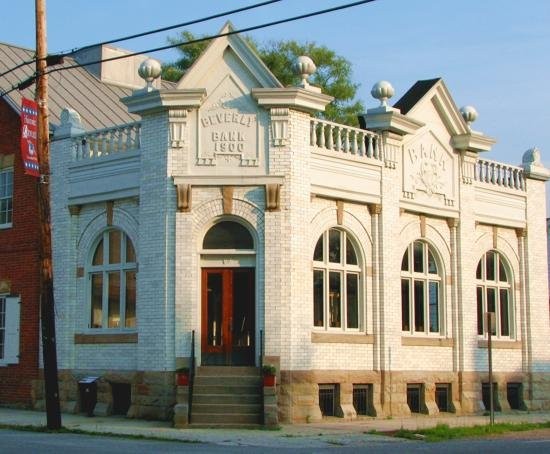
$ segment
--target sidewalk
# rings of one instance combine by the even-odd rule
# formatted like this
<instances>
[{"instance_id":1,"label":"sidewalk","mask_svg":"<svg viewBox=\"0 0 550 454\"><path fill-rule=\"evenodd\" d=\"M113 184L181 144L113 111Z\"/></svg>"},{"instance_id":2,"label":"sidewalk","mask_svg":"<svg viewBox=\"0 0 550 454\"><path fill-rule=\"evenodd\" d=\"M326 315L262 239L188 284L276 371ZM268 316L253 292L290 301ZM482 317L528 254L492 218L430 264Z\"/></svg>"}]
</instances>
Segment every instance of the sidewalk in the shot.
<instances>
[{"instance_id":1,"label":"sidewalk","mask_svg":"<svg viewBox=\"0 0 550 454\"><path fill-rule=\"evenodd\" d=\"M315 448L341 446L364 446L372 442L387 443L402 441L394 438L372 434L373 431L381 432L398 430L402 428L413 430L420 428L432 427L442 422L451 426L468 426L488 424L488 416L446 416L432 417L421 415L409 418L379 419L368 418L351 421L343 421L338 418L328 418L321 423L282 425L280 430L248 429L211 429L201 428L173 429L170 422L136 420L113 416L109 417L87 417L83 415L62 414L62 423L65 428L95 433L151 437L161 439L229 445L239 445L290 448L295 447L308 447ZM0 407L0 424L20 426L46 426L46 417L44 412L21 410ZM495 422L541 422L550 421L550 413L513 412L504 414L496 413Z\"/></svg>"}]
</instances>

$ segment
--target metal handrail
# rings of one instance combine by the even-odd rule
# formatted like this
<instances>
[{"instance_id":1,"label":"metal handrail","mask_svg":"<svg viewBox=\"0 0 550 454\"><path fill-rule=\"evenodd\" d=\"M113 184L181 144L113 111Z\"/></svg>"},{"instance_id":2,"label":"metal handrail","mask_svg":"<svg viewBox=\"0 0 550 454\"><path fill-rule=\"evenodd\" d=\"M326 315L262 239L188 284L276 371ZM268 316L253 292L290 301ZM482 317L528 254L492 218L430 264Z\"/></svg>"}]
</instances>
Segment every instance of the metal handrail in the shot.
<instances>
[{"instance_id":1,"label":"metal handrail","mask_svg":"<svg viewBox=\"0 0 550 454\"><path fill-rule=\"evenodd\" d=\"M192 330L191 334L191 349L190 356L189 379L189 386L188 409L188 422L191 423L192 415L193 388L194 383L195 371L195 330Z\"/></svg>"}]
</instances>

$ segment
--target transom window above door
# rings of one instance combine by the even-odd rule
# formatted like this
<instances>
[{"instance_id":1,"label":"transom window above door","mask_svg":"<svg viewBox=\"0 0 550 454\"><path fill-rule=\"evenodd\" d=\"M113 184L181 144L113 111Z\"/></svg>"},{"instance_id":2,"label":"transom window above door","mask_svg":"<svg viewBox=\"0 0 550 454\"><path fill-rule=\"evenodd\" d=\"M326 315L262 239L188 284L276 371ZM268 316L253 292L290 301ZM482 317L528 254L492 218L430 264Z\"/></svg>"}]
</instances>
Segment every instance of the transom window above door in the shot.
<instances>
[{"instance_id":1,"label":"transom window above door","mask_svg":"<svg viewBox=\"0 0 550 454\"><path fill-rule=\"evenodd\" d=\"M254 241L248 229L238 222L230 221L222 221L217 223L208 230L203 240L203 249L220 250L254 250Z\"/></svg>"},{"instance_id":2,"label":"transom window above door","mask_svg":"<svg viewBox=\"0 0 550 454\"><path fill-rule=\"evenodd\" d=\"M323 233L319 238L316 244L313 255L313 308L314 326L320 328L356 331L360 329L362 315L361 304L363 297L361 289L362 283L362 275L358 251L352 239L345 230L331 228Z\"/></svg>"}]
</instances>

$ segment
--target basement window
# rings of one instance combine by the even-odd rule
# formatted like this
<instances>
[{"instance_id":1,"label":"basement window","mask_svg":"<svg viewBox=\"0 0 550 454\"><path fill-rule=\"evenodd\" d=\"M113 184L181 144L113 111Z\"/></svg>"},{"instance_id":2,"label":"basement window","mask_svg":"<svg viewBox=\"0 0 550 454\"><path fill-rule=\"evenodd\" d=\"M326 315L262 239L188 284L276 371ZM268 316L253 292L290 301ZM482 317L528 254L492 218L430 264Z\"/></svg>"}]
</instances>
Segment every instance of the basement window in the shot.
<instances>
[{"instance_id":1,"label":"basement window","mask_svg":"<svg viewBox=\"0 0 550 454\"><path fill-rule=\"evenodd\" d=\"M411 412L414 413L421 413L421 396L422 384L407 384L407 403Z\"/></svg>"},{"instance_id":2,"label":"basement window","mask_svg":"<svg viewBox=\"0 0 550 454\"><path fill-rule=\"evenodd\" d=\"M436 384L435 394L435 398L436 404L440 412L450 412L451 389L451 385L447 383Z\"/></svg>"},{"instance_id":3,"label":"basement window","mask_svg":"<svg viewBox=\"0 0 550 454\"><path fill-rule=\"evenodd\" d=\"M321 412L323 416L335 416L336 396L337 384L319 384L319 404Z\"/></svg>"},{"instance_id":4,"label":"basement window","mask_svg":"<svg viewBox=\"0 0 550 454\"><path fill-rule=\"evenodd\" d=\"M373 384L353 384L353 404L356 411L358 415L373 415Z\"/></svg>"}]
</instances>

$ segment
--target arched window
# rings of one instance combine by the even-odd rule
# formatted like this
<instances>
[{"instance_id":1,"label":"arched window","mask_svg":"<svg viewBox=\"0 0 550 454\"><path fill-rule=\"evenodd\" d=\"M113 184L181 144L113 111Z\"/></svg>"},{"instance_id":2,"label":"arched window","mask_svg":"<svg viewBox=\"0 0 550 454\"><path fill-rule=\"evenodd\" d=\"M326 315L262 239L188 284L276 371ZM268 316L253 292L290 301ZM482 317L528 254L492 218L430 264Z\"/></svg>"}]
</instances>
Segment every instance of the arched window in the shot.
<instances>
[{"instance_id":1,"label":"arched window","mask_svg":"<svg viewBox=\"0 0 550 454\"><path fill-rule=\"evenodd\" d=\"M478 263L476 271L477 326L478 335L483 335L487 332L485 312L491 312L495 313L495 325L492 334L501 337L506 337L511 335L512 315L511 273L507 272L509 268L501 254L494 250L490 250L484 254Z\"/></svg>"},{"instance_id":2,"label":"arched window","mask_svg":"<svg viewBox=\"0 0 550 454\"><path fill-rule=\"evenodd\" d=\"M415 241L407 247L402 259L401 273L402 331L411 333L440 334L442 323L441 297L442 293L442 278L436 258L437 254L432 246L423 241Z\"/></svg>"},{"instance_id":3,"label":"arched window","mask_svg":"<svg viewBox=\"0 0 550 454\"><path fill-rule=\"evenodd\" d=\"M90 284L90 297L91 307L90 328L134 328L136 324L136 254L131 240L125 233L118 229L110 229L103 232L96 243L91 255L88 272Z\"/></svg>"},{"instance_id":4,"label":"arched window","mask_svg":"<svg viewBox=\"0 0 550 454\"><path fill-rule=\"evenodd\" d=\"M360 304L362 299L361 280L362 276L358 252L348 234L343 230L331 228L321 235L315 247L313 258L313 278L314 326L329 329L356 330L360 329L360 319L361 315Z\"/></svg>"},{"instance_id":5,"label":"arched window","mask_svg":"<svg viewBox=\"0 0 550 454\"><path fill-rule=\"evenodd\" d=\"M247 228L237 222L229 221L221 221L209 229L204 238L203 243L203 249L223 249L236 250L241 249L250 250L254 249L254 243L251 235Z\"/></svg>"}]
</instances>

